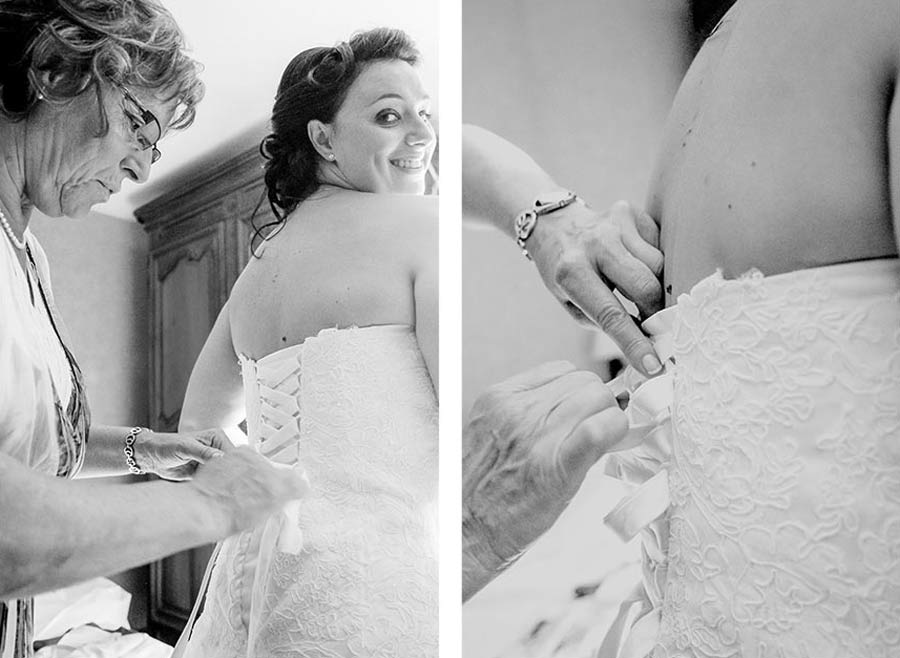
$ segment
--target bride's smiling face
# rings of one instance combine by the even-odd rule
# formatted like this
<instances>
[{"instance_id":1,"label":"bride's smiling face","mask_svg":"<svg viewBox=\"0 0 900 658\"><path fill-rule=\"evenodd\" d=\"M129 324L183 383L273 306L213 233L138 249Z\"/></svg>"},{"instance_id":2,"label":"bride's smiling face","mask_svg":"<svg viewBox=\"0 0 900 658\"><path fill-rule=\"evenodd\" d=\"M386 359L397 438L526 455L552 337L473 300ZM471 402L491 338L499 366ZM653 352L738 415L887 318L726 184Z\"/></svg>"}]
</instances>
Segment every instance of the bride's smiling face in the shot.
<instances>
[{"instance_id":1,"label":"bride's smiling face","mask_svg":"<svg viewBox=\"0 0 900 658\"><path fill-rule=\"evenodd\" d=\"M343 186L365 192L382 193L423 194L425 190L425 180L436 142L434 130L430 122L430 99L415 68L403 60L382 60L369 63L352 84L332 123L325 126L330 134L330 146L334 159L325 162L324 181L337 177Z\"/></svg>"}]
</instances>

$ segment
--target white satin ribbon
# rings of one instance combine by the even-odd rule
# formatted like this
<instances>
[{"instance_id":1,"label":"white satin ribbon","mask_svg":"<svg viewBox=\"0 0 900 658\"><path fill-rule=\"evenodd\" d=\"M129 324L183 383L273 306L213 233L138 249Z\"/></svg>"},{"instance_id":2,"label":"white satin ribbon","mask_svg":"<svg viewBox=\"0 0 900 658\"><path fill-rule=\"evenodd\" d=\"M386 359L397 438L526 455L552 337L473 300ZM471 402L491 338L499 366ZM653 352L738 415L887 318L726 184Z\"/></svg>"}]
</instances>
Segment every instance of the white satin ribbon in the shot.
<instances>
[{"instance_id":1,"label":"white satin ribbon","mask_svg":"<svg viewBox=\"0 0 900 658\"><path fill-rule=\"evenodd\" d=\"M275 551L299 555L303 547L303 535L299 523L300 501L291 501L282 509L281 513L273 516L268 519L262 531L259 542L258 555L251 593L251 603L248 627L248 652L253 650L260 631L259 624L261 620L259 613L263 608L270 571ZM275 467L302 470L298 465L289 465L272 462Z\"/></svg>"},{"instance_id":2,"label":"white satin ribbon","mask_svg":"<svg viewBox=\"0 0 900 658\"><path fill-rule=\"evenodd\" d=\"M666 370L661 374L649 380L632 368L627 368L625 373L609 384L617 395L630 394L626 412L629 422L629 442L637 446L631 450L611 455L606 466L607 474L637 486L634 490L623 498L603 520L626 543L640 533L642 544L644 581L636 593L622 604L618 615L596 656L604 658L643 658L652 652L659 630L661 615L660 609L665 583L668 532L666 514L670 503L667 467L671 455L672 435L671 425L673 346L671 331L675 309L667 309L650 318L642 324Z\"/></svg>"}]
</instances>

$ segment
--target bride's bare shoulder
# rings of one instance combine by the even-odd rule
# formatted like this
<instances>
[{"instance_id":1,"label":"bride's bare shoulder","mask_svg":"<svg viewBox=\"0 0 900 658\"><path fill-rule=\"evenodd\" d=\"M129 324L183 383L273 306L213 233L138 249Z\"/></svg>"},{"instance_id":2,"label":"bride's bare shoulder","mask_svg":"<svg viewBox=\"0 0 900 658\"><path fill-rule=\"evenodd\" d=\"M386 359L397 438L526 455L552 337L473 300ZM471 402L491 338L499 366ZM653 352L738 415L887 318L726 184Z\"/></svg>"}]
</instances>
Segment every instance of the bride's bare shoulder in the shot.
<instances>
[{"instance_id":1,"label":"bride's bare shoulder","mask_svg":"<svg viewBox=\"0 0 900 658\"><path fill-rule=\"evenodd\" d=\"M438 214L438 200L437 196L389 194L372 194L365 197L373 213L377 214L378 218L388 224L394 222L400 224L408 222L436 222Z\"/></svg>"},{"instance_id":2,"label":"bride's bare shoulder","mask_svg":"<svg viewBox=\"0 0 900 658\"><path fill-rule=\"evenodd\" d=\"M433 196L399 195L372 195L379 197L374 201L377 211L371 218L373 233L377 233L382 253L390 253L397 264L404 263L415 272L419 272L430 263L436 263L438 246L438 198Z\"/></svg>"},{"instance_id":3,"label":"bride's bare shoulder","mask_svg":"<svg viewBox=\"0 0 900 658\"><path fill-rule=\"evenodd\" d=\"M364 221L369 224L387 239L400 239L417 243L424 239L436 239L438 216L438 198L433 196L380 194L368 196L367 202L369 213L366 213Z\"/></svg>"}]
</instances>

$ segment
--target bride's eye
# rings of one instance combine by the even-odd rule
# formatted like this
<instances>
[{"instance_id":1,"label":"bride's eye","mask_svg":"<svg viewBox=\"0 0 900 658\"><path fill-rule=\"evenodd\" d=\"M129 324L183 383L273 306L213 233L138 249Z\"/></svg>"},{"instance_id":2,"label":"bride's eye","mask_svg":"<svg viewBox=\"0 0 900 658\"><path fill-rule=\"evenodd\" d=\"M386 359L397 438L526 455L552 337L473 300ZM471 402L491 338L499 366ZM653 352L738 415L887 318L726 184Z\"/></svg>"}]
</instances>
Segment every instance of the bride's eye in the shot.
<instances>
[{"instance_id":1,"label":"bride's eye","mask_svg":"<svg viewBox=\"0 0 900 658\"><path fill-rule=\"evenodd\" d=\"M432 117L432 113L429 111L423 110L419 112L419 116L426 120L430 122L430 121Z\"/></svg>"},{"instance_id":2,"label":"bride's eye","mask_svg":"<svg viewBox=\"0 0 900 658\"><path fill-rule=\"evenodd\" d=\"M399 113L394 110L384 110L377 115L377 121L383 125L393 125L401 121L401 117Z\"/></svg>"}]
</instances>

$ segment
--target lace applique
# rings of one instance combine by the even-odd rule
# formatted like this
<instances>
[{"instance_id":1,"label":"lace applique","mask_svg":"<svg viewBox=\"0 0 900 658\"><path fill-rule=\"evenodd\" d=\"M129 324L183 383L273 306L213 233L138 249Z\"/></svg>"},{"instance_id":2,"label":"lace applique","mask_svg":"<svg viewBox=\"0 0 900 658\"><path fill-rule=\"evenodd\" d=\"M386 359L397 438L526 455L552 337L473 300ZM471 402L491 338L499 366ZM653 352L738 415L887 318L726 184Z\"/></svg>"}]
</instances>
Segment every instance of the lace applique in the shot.
<instances>
[{"instance_id":1,"label":"lace applique","mask_svg":"<svg viewBox=\"0 0 900 658\"><path fill-rule=\"evenodd\" d=\"M900 655L900 267L895 260L846 264L766 278L756 272L733 282L711 276L679 299L673 337L672 455L668 466L668 539L664 565L666 577L654 657L887 657Z\"/></svg>"},{"instance_id":2,"label":"lace applique","mask_svg":"<svg viewBox=\"0 0 900 658\"><path fill-rule=\"evenodd\" d=\"M390 326L330 330L255 362L243 359L250 439L263 454L283 463L300 460L308 473L312 491L301 501L296 522L304 537L299 555L274 549L266 556L258 550L263 529L226 541L212 574L207 606L196 627L186 655L222 658L241 656L325 658L348 657L385 658L432 658L437 656L437 408L432 386L411 327Z\"/></svg>"}]
</instances>

